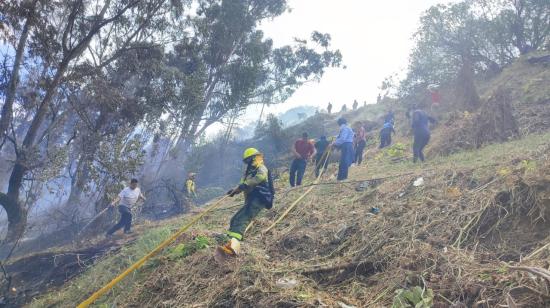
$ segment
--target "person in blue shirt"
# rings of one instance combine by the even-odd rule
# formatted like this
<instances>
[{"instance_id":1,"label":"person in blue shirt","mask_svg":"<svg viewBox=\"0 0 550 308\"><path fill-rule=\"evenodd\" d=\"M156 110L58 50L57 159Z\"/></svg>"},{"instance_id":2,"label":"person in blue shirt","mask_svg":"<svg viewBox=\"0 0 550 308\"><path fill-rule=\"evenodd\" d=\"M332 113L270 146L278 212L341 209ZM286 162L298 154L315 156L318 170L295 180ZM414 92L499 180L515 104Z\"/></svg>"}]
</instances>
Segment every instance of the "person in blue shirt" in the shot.
<instances>
[{"instance_id":1,"label":"person in blue shirt","mask_svg":"<svg viewBox=\"0 0 550 308\"><path fill-rule=\"evenodd\" d=\"M413 161L416 163L419 158L423 163L425 158L424 159L423 149L428 143L430 139L430 134L429 123L435 124L437 122L434 118L430 116L423 110L418 109L413 112L412 119L412 128L414 137L413 146Z\"/></svg>"},{"instance_id":2,"label":"person in blue shirt","mask_svg":"<svg viewBox=\"0 0 550 308\"><path fill-rule=\"evenodd\" d=\"M392 133L395 134L395 131L393 127L393 122L386 121L383 126L382 130L380 132L380 144L379 148L381 149L383 148L391 145L391 141Z\"/></svg>"},{"instance_id":3,"label":"person in blue shirt","mask_svg":"<svg viewBox=\"0 0 550 308\"><path fill-rule=\"evenodd\" d=\"M337 179L338 181L347 179L348 175L348 169L353 162L354 156L353 141L354 137L354 133L352 129L347 125L346 119L340 118L337 122L340 127L339 135L334 142L333 145L341 151L341 154Z\"/></svg>"}]
</instances>

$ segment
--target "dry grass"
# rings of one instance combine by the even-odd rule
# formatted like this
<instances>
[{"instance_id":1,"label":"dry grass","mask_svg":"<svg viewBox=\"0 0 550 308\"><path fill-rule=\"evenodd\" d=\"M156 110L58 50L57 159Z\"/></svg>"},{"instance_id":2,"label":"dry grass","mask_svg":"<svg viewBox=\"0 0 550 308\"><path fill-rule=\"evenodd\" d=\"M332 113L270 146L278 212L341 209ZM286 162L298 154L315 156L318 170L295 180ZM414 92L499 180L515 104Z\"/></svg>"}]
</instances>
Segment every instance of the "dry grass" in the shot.
<instances>
[{"instance_id":1,"label":"dry grass","mask_svg":"<svg viewBox=\"0 0 550 308\"><path fill-rule=\"evenodd\" d=\"M524 307L548 305L548 290L543 278L528 272L512 270L509 266L519 266L548 269L550 258L549 250L541 249L549 240L549 186L548 135L524 141L529 144L546 144L546 149L533 147L531 151L507 154L503 160L502 151L508 144L456 156L452 165L437 160L421 169L416 170L417 174L389 179L365 191L357 192L354 184L320 186L278 226L268 234L261 233L301 192L295 190L279 196L275 209L264 213L253 226L244 243L245 254L227 265L217 265L212 256L211 248L177 260L161 257L154 261L154 265L139 275L132 288L119 291L103 301L121 306L195 307L336 307L341 303L362 307L391 306L395 290L419 285L435 291L435 306L492 307L513 302ZM207 218L193 233L209 235L214 231L222 232L233 210L220 210ZM352 169L351 179L359 179L374 176L372 165ZM407 163L399 164L398 168L388 161L382 161L379 168L393 166L395 173L407 170ZM420 175L425 179L425 186L415 187L410 184ZM469 161L477 153L485 156L476 165ZM382 208L379 215L368 214L371 206ZM296 280L296 285L285 287L283 279ZM537 165L529 165L525 158ZM491 161L490 166L480 167Z\"/></svg>"}]
</instances>

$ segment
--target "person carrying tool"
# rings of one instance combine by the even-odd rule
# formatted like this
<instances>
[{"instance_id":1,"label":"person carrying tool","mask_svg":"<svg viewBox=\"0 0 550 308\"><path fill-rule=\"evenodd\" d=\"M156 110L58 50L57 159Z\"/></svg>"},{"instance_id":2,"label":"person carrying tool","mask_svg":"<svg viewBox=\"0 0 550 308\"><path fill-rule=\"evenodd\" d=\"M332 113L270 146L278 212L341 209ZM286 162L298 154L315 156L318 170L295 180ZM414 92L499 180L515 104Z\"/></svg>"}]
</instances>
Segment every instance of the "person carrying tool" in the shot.
<instances>
[{"instance_id":1,"label":"person carrying tool","mask_svg":"<svg viewBox=\"0 0 550 308\"><path fill-rule=\"evenodd\" d=\"M414 137L413 146L413 162L417 162L418 159L424 163L424 158L423 149L428 143L430 139L430 132L429 125L430 123L434 124L438 122L434 118L430 116L423 110L418 109L413 112L412 117L412 128Z\"/></svg>"},{"instance_id":2,"label":"person carrying tool","mask_svg":"<svg viewBox=\"0 0 550 308\"><path fill-rule=\"evenodd\" d=\"M395 131L393 127L393 121L388 121L384 123L383 127L380 132L380 144L379 148L381 149L385 147L390 146L392 141L391 139L392 137L392 133L395 134Z\"/></svg>"},{"instance_id":3,"label":"person carrying tool","mask_svg":"<svg viewBox=\"0 0 550 308\"><path fill-rule=\"evenodd\" d=\"M348 175L348 170L353 162L354 155L353 148L353 141L354 135L353 131L347 124L346 119L340 118L337 122L340 127L340 132L333 144L337 148L341 150L341 154L337 179L338 181L347 179Z\"/></svg>"},{"instance_id":4,"label":"person carrying tool","mask_svg":"<svg viewBox=\"0 0 550 308\"><path fill-rule=\"evenodd\" d=\"M316 154L316 150L314 146L308 139L308 134L304 132L301 139L296 140L292 152L295 158L292 162L290 168L290 175L289 180L291 188L292 187L301 185L303 176L305 172L307 164L308 159Z\"/></svg>"},{"instance_id":5,"label":"person carrying tool","mask_svg":"<svg viewBox=\"0 0 550 308\"><path fill-rule=\"evenodd\" d=\"M316 150L315 163L316 163L315 172L316 177L319 177L320 172L321 168L323 168L325 172L328 166L328 160L327 158L328 154L327 149L329 145L329 143L326 137L327 136L321 136L315 143L314 145Z\"/></svg>"},{"instance_id":6,"label":"person carrying tool","mask_svg":"<svg viewBox=\"0 0 550 308\"><path fill-rule=\"evenodd\" d=\"M186 195L189 199L193 199L197 198L197 196L195 188L195 181L196 173L190 172L188 175L185 185L186 191L185 189Z\"/></svg>"},{"instance_id":7,"label":"person carrying tool","mask_svg":"<svg viewBox=\"0 0 550 308\"><path fill-rule=\"evenodd\" d=\"M131 233L132 214L131 210L140 199L145 201L146 199L138 186L138 180L134 178L130 180L130 185L122 190L118 195L111 203L110 205L114 207L118 203L118 210L121 215L119 222L106 232L106 237L111 237L113 233L122 228L124 228L124 233L127 234Z\"/></svg>"},{"instance_id":8,"label":"person carrying tool","mask_svg":"<svg viewBox=\"0 0 550 308\"><path fill-rule=\"evenodd\" d=\"M354 139L354 147L355 151L354 156L354 163L358 164L359 166L362 162L363 156L363 152L366 146L366 132L364 127L362 123L360 122L358 123L359 127L356 130L355 136Z\"/></svg>"},{"instance_id":9,"label":"person carrying tool","mask_svg":"<svg viewBox=\"0 0 550 308\"><path fill-rule=\"evenodd\" d=\"M228 242L223 246L218 247L218 250L225 255L236 256L240 253L240 243L243 239L243 235L248 225L259 213L264 208L270 209L272 207L274 198L274 190L272 181L269 172L264 163L263 154L254 148L249 148L244 151L243 158L243 162L246 166L244 174L238 186L228 191L227 194L231 197L243 192L245 198L243 207L231 218L229 231L226 233L230 238Z\"/></svg>"}]
</instances>

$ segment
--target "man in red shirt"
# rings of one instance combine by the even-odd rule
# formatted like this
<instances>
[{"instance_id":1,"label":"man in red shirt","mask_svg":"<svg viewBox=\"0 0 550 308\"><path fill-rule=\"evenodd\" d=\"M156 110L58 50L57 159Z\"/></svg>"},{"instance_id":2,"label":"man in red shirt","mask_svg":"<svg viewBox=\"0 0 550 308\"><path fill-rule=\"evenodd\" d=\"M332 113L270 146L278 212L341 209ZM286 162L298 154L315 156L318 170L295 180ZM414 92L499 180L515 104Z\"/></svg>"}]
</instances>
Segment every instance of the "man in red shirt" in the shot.
<instances>
[{"instance_id":1,"label":"man in red shirt","mask_svg":"<svg viewBox=\"0 0 550 308\"><path fill-rule=\"evenodd\" d=\"M314 146L308 139L308 134L303 132L302 137L303 138L296 141L292 150L294 157L295 157L290 167L290 185L293 187L297 185L301 185L303 176L306 170L307 160L314 156L316 154L316 150Z\"/></svg>"}]
</instances>

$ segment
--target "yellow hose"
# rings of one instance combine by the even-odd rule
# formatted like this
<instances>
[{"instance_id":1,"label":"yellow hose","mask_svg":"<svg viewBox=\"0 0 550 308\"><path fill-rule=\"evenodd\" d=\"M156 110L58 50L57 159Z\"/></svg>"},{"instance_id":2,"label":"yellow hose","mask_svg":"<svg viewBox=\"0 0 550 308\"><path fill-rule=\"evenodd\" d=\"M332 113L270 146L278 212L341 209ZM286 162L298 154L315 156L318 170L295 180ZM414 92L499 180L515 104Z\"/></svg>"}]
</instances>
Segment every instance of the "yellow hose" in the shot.
<instances>
[{"instance_id":1,"label":"yellow hose","mask_svg":"<svg viewBox=\"0 0 550 308\"><path fill-rule=\"evenodd\" d=\"M270 231L277 224L284 219L293 208L305 197L316 187L314 186L309 187L304 193L295 200L281 216L266 229L263 232L265 233ZM323 168L316 179L313 184L318 184L325 170L324 167L328 160L331 152L330 152L332 148L332 143L326 150L324 154L323 155L327 154L325 160L321 166Z\"/></svg>"},{"instance_id":2,"label":"yellow hose","mask_svg":"<svg viewBox=\"0 0 550 308\"><path fill-rule=\"evenodd\" d=\"M77 306L79 308L83 308L88 307L93 303L100 297L111 289L119 282L132 272L140 268L145 262L158 253L173 242L193 225L197 222L208 213L212 210L220 205L222 201L226 199L229 196L224 196L195 217L193 220L181 228L169 238L164 241L149 253L133 264L123 272L116 277L103 287L94 293L88 298Z\"/></svg>"}]
</instances>

